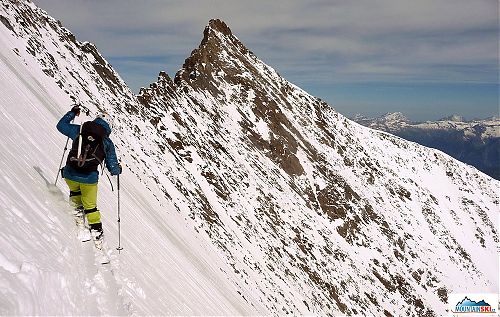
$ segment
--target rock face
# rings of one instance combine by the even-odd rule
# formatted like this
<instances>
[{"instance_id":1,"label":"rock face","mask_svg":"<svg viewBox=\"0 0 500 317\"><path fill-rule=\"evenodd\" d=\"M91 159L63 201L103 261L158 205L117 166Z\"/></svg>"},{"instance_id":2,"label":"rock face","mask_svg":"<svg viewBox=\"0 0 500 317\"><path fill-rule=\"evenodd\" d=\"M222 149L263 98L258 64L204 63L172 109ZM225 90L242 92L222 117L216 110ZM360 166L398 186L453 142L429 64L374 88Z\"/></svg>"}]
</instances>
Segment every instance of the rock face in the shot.
<instances>
[{"instance_id":1,"label":"rock face","mask_svg":"<svg viewBox=\"0 0 500 317\"><path fill-rule=\"evenodd\" d=\"M494 224L498 215L498 197L494 190L496 182L437 151L419 146L390 135L361 127L343 117L326 104L285 80L243 46L222 21L212 20L206 28L202 42L171 81L161 73L157 81L137 97L145 109L143 115L155 125L159 138L165 140L164 148L186 174L178 178L168 173L189 206L191 217L218 245L241 278L240 284L256 289L269 310L274 313L301 313L360 314L368 311L378 314L438 315L444 313L448 293L457 291L464 280L455 280L460 276L475 288L490 288L498 284L491 267L483 265L478 250L491 254L493 262L498 234Z\"/></svg>"},{"instance_id":2,"label":"rock face","mask_svg":"<svg viewBox=\"0 0 500 317\"><path fill-rule=\"evenodd\" d=\"M34 51L41 68L48 64L47 80L59 80L61 91L76 96L93 111L103 107L114 117L118 147L128 171L136 175L138 186L146 186L162 206L173 206L174 210L159 210L158 213L178 213L217 249L220 256L232 269L225 273L240 295L261 314L364 315L441 315L446 313L448 293L457 292L495 292L498 288L497 230L499 201L498 182L440 152L352 122L323 102L282 78L276 71L261 61L238 40L224 22L212 19L205 29L203 39L172 80L165 72L160 72L157 80L134 97L118 75L91 44L81 43L53 21L24 27L10 19L18 13L48 18L45 13L24 2L11 1L4 4L3 11L12 14L1 19L6 29L23 38L36 38L25 49ZM51 65L50 51L59 54ZM82 73L93 81L77 79ZM70 60L73 68L65 68Z\"/></svg>"},{"instance_id":3,"label":"rock face","mask_svg":"<svg viewBox=\"0 0 500 317\"><path fill-rule=\"evenodd\" d=\"M500 119L495 117L479 120L465 121L462 117L454 115L432 122L432 121L412 123L400 113L390 113L378 118L366 118L359 115L352 119L361 124L378 130L385 131L411 141L440 150L457 159L473 166L492 177L498 180L500 179Z\"/></svg>"}]
</instances>

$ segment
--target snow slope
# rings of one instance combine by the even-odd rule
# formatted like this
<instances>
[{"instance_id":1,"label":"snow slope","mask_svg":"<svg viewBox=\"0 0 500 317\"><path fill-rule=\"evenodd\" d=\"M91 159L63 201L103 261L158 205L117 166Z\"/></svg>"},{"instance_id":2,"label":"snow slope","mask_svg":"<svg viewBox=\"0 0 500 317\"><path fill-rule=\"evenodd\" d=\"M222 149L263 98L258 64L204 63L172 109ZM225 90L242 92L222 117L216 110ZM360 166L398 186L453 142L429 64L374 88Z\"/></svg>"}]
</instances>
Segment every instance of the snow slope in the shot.
<instances>
[{"instance_id":1,"label":"snow slope","mask_svg":"<svg viewBox=\"0 0 500 317\"><path fill-rule=\"evenodd\" d=\"M305 314L332 315L440 315L446 313L448 293L498 292L498 182L440 152L353 123L316 98L288 82L244 47L223 22L212 19L204 32L203 40L172 81L165 72L136 98L92 44L78 42L71 33L28 1L3 1L0 9L2 140L2 178L1 210L6 229L1 233L0 282L2 294L0 314L100 314L187 315ZM127 171L122 176L122 225L124 253L113 253L110 267L95 266L91 247L79 242L67 206L65 185L48 186L54 177L65 140L54 128L58 119L70 106L72 96L93 111L106 110L114 119L114 140ZM99 202L109 246L117 245L116 196L104 177L100 184Z\"/></svg>"},{"instance_id":2,"label":"snow slope","mask_svg":"<svg viewBox=\"0 0 500 317\"><path fill-rule=\"evenodd\" d=\"M2 124L0 150L1 178L0 206L2 229L0 235L0 315L124 315L137 314L141 315L254 314L258 311L244 300L222 271L229 269L216 250L182 220L163 199L161 205L152 194L127 171L122 176L122 243L124 250L119 256L114 250L110 266L95 265L92 244L77 241L74 221L67 204L67 189L60 179L56 188L52 186L66 139L55 130L55 125L71 104L70 98L42 71L36 58L25 51L26 40L0 25L0 120ZM102 212L107 242L112 249L117 245L116 210L116 192L111 192L109 183L104 177L100 183L99 206ZM38 40L46 44L46 51L52 53L58 66L70 64L91 92L99 90L85 68L80 66L75 59L63 61L61 55L71 56L60 43L51 41L60 35L48 27ZM12 19L18 16L12 3L3 1L1 15ZM21 3L20 9L43 14L31 4ZM129 160L125 150L117 150L125 162ZM96 103L106 104L98 94ZM120 135L115 135L114 139L120 145Z\"/></svg>"}]
</instances>

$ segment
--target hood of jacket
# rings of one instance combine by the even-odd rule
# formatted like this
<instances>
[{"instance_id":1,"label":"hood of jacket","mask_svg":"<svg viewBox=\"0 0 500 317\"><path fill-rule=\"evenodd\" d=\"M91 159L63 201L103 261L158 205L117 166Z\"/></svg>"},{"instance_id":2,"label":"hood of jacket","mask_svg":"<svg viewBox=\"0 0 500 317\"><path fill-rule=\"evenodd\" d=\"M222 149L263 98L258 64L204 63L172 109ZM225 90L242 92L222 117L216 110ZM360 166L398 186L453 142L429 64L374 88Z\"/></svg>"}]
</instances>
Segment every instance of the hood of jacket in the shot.
<instances>
[{"instance_id":1,"label":"hood of jacket","mask_svg":"<svg viewBox=\"0 0 500 317\"><path fill-rule=\"evenodd\" d=\"M112 131L111 127L104 119L100 118L97 118L93 120L93 121L98 124L105 128L106 132L106 136L107 134L108 138Z\"/></svg>"}]
</instances>

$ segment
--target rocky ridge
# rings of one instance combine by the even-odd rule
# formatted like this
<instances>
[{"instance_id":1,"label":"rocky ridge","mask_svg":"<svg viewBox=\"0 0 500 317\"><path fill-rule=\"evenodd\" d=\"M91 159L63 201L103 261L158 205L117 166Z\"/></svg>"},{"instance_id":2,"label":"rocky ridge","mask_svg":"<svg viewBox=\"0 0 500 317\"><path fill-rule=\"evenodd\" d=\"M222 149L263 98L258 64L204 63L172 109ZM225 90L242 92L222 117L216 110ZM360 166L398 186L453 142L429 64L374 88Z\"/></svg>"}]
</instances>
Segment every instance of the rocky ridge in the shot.
<instances>
[{"instance_id":1,"label":"rocky ridge","mask_svg":"<svg viewBox=\"0 0 500 317\"><path fill-rule=\"evenodd\" d=\"M144 115L153 121L162 137L169 143L179 163L185 166L197 164L198 172L186 166L216 194L208 207L191 216L205 224L205 231L218 243L244 282L252 284L251 277L258 271L260 283L251 286L261 290L264 303L280 302L286 305L268 306L275 313L290 313L302 311L358 314L364 310L397 315L389 303L396 302L407 314L428 315L443 310L448 293L453 291L450 271L481 274L474 261L450 227L464 223L458 215L453 225L444 220L459 211L464 216L473 210L478 212L475 241L481 245L486 224L492 247L498 239L495 227L475 201L497 197L488 189L474 198L465 198L464 186L472 179L481 179L481 188L489 182L476 172L460 172L461 166L440 152L420 147L387 134L359 127L337 113L325 103L286 81L243 46L222 21L212 19L204 32L204 38L171 82L164 72L148 89L142 89L138 100L148 109ZM461 194L453 198L429 184L432 175L438 177L444 188L456 188ZM429 257L428 248L439 254L446 254L444 262ZM495 213L499 199L493 198L487 210ZM387 301L377 296L388 291ZM453 263L454 269L439 267ZM207 207L204 198L197 200ZM421 228L417 232L408 228Z\"/></svg>"},{"instance_id":2,"label":"rocky ridge","mask_svg":"<svg viewBox=\"0 0 500 317\"><path fill-rule=\"evenodd\" d=\"M117 129L118 146L128 170L165 206L174 206L175 210L160 210L165 213L176 212L186 217L186 223L205 235L233 270L227 273L228 279L237 286L240 295L260 312L316 314L440 315L445 313L448 293L459 291L497 290L496 263L484 263L485 256L494 259L497 251L498 183L440 152L411 143L391 135L362 127L345 118L323 102L283 79L276 71L262 62L237 39L222 21L213 19L205 29L202 41L172 80L165 72L160 72L158 79L136 97L91 44L79 42L45 13L28 2L9 1L2 4L1 22L16 37L25 39L26 46L13 48L21 58L34 57L49 80L57 81L61 93L75 97L94 111L104 109L113 115ZM79 79L79 73L88 74L93 81Z\"/></svg>"}]
</instances>

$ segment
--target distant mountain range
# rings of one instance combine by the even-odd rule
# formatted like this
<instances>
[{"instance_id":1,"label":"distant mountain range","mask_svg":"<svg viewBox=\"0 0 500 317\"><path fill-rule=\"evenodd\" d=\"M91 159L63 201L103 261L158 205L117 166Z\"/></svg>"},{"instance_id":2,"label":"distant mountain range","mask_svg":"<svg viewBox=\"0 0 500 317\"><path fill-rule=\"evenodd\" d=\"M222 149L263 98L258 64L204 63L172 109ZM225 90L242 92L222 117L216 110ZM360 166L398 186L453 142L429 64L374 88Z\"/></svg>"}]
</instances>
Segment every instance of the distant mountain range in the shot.
<instances>
[{"instance_id":1,"label":"distant mountain range","mask_svg":"<svg viewBox=\"0 0 500 317\"><path fill-rule=\"evenodd\" d=\"M426 146L438 149L461 161L473 166L492 177L498 180L500 179L500 117L495 117L479 120L466 121L462 116L454 115L436 121L416 122L412 122L400 112L394 112L375 118L368 118L358 114L351 119L365 126L375 129L388 132L408 140L413 141Z\"/></svg>"}]
</instances>

